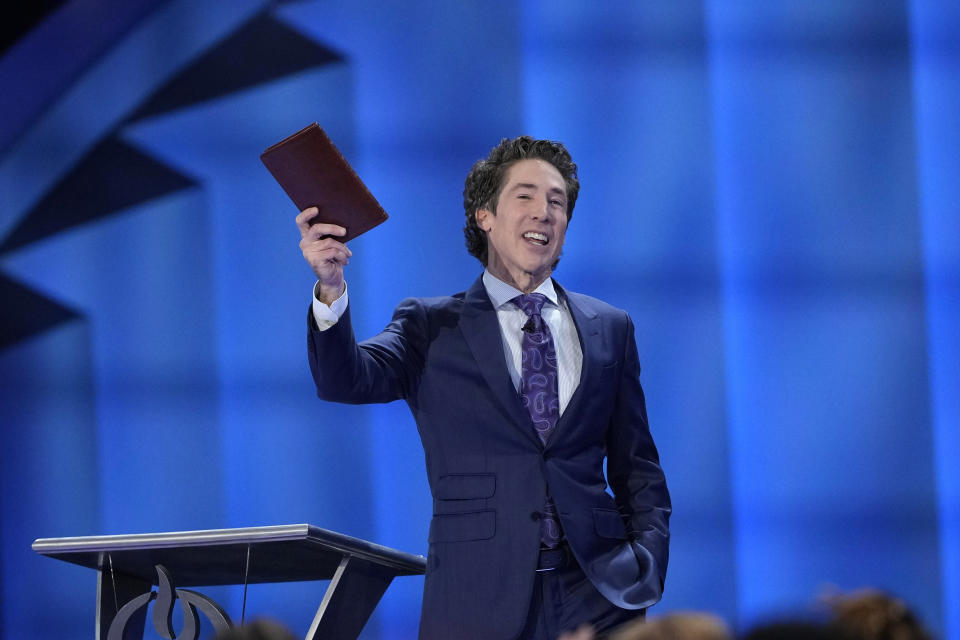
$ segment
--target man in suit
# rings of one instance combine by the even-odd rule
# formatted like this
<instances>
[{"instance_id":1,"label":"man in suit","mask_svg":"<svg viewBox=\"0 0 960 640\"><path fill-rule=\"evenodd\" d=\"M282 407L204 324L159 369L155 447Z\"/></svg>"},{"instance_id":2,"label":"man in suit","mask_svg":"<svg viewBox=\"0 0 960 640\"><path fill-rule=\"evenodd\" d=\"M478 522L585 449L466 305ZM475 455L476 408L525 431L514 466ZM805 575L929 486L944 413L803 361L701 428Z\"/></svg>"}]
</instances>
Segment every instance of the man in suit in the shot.
<instances>
[{"instance_id":1,"label":"man in suit","mask_svg":"<svg viewBox=\"0 0 960 640\"><path fill-rule=\"evenodd\" d=\"M585 623L602 632L637 617L661 598L668 557L670 499L648 426L632 320L622 311L588 296L566 291L550 277L556 267L579 189L576 166L562 144L522 137L503 141L470 170L464 192L467 247L486 269L467 291L447 297L403 300L390 323L379 335L358 344L352 331L343 270L353 252L335 239L346 232L340 226L310 222L318 211L311 207L298 215L302 252L318 278L308 319L309 361L320 398L357 404L405 399L414 415L423 445L433 502L420 638L468 639L551 638Z\"/></svg>"}]
</instances>

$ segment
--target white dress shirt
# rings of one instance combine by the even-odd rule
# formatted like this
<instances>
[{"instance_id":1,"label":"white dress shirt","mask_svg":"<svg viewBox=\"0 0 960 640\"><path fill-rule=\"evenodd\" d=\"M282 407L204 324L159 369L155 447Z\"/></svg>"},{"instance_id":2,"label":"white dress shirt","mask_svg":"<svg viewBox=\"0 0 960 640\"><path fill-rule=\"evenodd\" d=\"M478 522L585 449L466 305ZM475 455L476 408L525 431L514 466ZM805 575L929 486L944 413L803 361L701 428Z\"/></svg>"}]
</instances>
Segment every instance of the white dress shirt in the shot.
<instances>
[{"instance_id":1,"label":"white dress shirt","mask_svg":"<svg viewBox=\"0 0 960 640\"><path fill-rule=\"evenodd\" d=\"M559 300L551 278L547 278L533 293L543 294L548 301L541 310L541 315L550 330L558 360L558 390L560 413L564 411L579 383L582 365L582 352L577 329L565 300ZM527 323L528 317L512 300L523 292L497 278L485 269L483 283L497 313L500 326L507 368L515 388L520 389L522 366L522 327Z\"/></svg>"},{"instance_id":2,"label":"white dress shirt","mask_svg":"<svg viewBox=\"0 0 960 640\"><path fill-rule=\"evenodd\" d=\"M320 331L324 331L335 325L346 310L348 304L347 285L344 281L344 291L339 298L328 305L320 301L318 296L319 284L319 280L314 286L312 308L314 318Z\"/></svg>"},{"instance_id":3,"label":"white dress shirt","mask_svg":"<svg viewBox=\"0 0 960 640\"><path fill-rule=\"evenodd\" d=\"M558 298L551 278L547 278L534 292L543 294L548 301L540 312L553 338L558 361L558 390L560 413L564 411L579 384L582 366L582 351L578 333L566 301ZM517 296L522 295L521 291L497 278L485 270L482 277L484 286L497 313L507 368L514 386L519 392L522 367L522 328L528 320L526 313L511 301ZM334 325L346 310L348 301L346 286L343 294L328 306L317 298L315 285L312 305L313 313L319 330L323 331Z\"/></svg>"}]
</instances>

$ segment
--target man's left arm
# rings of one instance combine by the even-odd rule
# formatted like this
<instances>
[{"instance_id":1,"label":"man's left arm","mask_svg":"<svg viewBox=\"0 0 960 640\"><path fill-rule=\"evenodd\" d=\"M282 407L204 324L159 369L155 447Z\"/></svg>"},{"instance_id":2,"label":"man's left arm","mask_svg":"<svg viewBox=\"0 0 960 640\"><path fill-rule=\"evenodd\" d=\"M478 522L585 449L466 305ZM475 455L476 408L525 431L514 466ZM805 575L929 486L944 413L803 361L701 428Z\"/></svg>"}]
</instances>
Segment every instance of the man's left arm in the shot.
<instances>
[{"instance_id":1,"label":"man's left arm","mask_svg":"<svg viewBox=\"0 0 960 640\"><path fill-rule=\"evenodd\" d=\"M632 545L640 563L640 581L649 583L651 589L662 593L667 568L669 544L669 517L671 513L671 503L658 453L649 429L643 391L640 382L640 367L632 320L626 315L626 335L624 339L623 366L615 401L615 407L607 437L607 463L608 481L620 511L626 521Z\"/></svg>"}]
</instances>

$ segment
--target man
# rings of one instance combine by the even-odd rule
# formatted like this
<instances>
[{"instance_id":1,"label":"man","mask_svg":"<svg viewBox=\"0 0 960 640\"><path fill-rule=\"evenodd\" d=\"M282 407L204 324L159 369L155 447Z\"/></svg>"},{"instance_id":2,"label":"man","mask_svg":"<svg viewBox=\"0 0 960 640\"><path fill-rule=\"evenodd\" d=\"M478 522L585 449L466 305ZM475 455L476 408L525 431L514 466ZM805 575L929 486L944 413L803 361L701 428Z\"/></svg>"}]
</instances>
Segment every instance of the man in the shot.
<instances>
[{"instance_id":1,"label":"man","mask_svg":"<svg viewBox=\"0 0 960 640\"><path fill-rule=\"evenodd\" d=\"M562 144L522 137L503 141L468 174L464 191L467 249L486 266L483 275L466 291L449 297L403 300L385 331L358 345L352 331L343 270L353 253L333 237L346 233L340 226L310 222L318 210L306 209L297 218L303 254L318 277L309 318L309 361L320 398L353 403L406 400L416 420L425 453L429 483L434 500L420 632L423 639L551 639L586 622L601 632L637 617L661 598L668 553L670 500L648 426L632 323L627 314L595 299L564 290L549 277L557 264L579 189L576 167Z\"/></svg>"}]
</instances>

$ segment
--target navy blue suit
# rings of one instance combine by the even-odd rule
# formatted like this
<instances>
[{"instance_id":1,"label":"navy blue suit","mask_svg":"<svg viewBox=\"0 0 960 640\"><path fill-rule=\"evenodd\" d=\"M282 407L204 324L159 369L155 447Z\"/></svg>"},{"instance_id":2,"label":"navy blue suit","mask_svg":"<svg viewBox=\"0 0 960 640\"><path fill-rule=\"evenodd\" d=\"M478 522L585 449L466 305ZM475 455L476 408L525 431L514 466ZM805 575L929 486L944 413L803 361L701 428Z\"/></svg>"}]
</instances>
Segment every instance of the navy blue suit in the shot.
<instances>
[{"instance_id":1,"label":"navy blue suit","mask_svg":"<svg viewBox=\"0 0 960 640\"><path fill-rule=\"evenodd\" d=\"M648 427L633 325L626 313L593 298L556 288L567 301L581 340L583 363L579 385L545 446L540 442L508 373L497 316L480 278L466 292L443 298L407 299L397 307L392 321L381 334L358 344L353 335L349 307L336 325L321 333L309 317L309 361L320 398L347 403L386 402L403 398L411 409L421 436L433 501L420 635L423 639L513 639L521 630L531 601L540 537L538 520L548 485L573 555L596 588L614 604L625 609L643 609L660 600L668 559L670 499ZM609 485L616 499L607 494L602 461L606 455Z\"/></svg>"}]
</instances>

